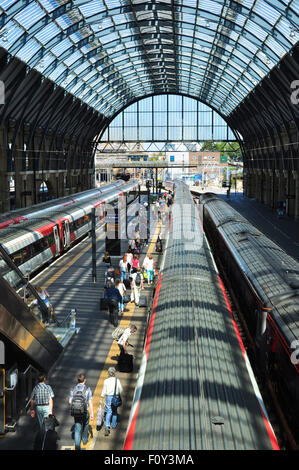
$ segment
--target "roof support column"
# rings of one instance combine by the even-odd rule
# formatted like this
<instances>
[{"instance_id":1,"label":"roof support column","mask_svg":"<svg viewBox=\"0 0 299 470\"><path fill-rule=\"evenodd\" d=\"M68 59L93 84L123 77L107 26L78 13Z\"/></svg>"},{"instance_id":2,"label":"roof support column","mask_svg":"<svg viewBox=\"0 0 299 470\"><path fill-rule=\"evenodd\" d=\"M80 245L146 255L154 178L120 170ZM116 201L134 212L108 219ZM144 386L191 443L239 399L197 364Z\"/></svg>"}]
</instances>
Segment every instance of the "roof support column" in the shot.
<instances>
[{"instance_id":1,"label":"roof support column","mask_svg":"<svg viewBox=\"0 0 299 470\"><path fill-rule=\"evenodd\" d=\"M10 211L10 196L9 179L7 175L7 161L6 157L2 157L4 158L0 158L0 213ZM3 125L0 129L0 153L2 156L6 155L7 150L6 145L6 139L5 137L6 131Z\"/></svg>"},{"instance_id":2,"label":"roof support column","mask_svg":"<svg viewBox=\"0 0 299 470\"><path fill-rule=\"evenodd\" d=\"M294 213L294 217L296 221L299 221L299 172L298 170L294 173L295 183L295 204Z\"/></svg>"}]
</instances>

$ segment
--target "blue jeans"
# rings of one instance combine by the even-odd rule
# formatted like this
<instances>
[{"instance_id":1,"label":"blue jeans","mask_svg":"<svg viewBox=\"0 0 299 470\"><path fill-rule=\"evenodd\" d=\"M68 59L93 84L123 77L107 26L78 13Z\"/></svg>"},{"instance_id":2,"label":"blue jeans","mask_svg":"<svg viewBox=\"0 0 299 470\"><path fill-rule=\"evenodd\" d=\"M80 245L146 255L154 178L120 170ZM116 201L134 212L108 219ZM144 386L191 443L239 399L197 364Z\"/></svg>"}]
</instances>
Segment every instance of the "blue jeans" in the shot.
<instances>
[{"instance_id":1,"label":"blue jeans","mask_svg":"<svg viewBox=\"0 0 299 470\"><path fill-rule=\"evenodd\" d=\"M106 412L105 423L105 427L111 428L110 427L111 419L112 417L112 428L115 428L117 425L117 407L111 405L111 400L112 402L113 395L107 395L105 400Z\"/></svg>"},{"instance_id":2,"label":"blue jeans","mask_svg":"<svg viewBox=\"0 0 299 470\"><path fill-rule=\"evenodd\" d=\"M122 310L123 312L124 308L124 299L122 295L122 301L120 302L118 302L118 306L119 310Z\"/></svg>"},{"instance_id":3,"label":"blue jeans","mask_svg":"<svg viewBox=\"0 0 299 470\"><path fill-rule=\"evenodd\" d=\"M36 405L36 413L39 423L41 429L42 427L42 425L44 420L49 414L49 405L45 406Z\"/></svg>"},{"instance_id":4,"label":"blue jeans","mask_svg":"<svg viewBox=\"0 0 299 470\"><path fill-rule=\"evenodd\" d=\"M125 281L126 279L126 270L122 268L120 268L120 279L122 283L124 279Z\"/></svg>"},{"instance_id":5,"label":"blue jeans","mask_svg":"<svg viewBox=\"0 0 299 470\"><path fill-rule=\"evenodd\" d=\"M84 445L87 443L88 439L89 416L89 411L81 418L75 418L74 435L75 445L75 449L80 451L81 447L81 434L82 436L82 440Z\"/></svg>"},{"instance_id":6,"label":"blue jeans","mask_svg":"<svg viewBox=\"0 0 299 470\"><path fill-rule=\"evenodd\" d=\"M154 271L152 270L148 270L146 271L147 273L147 280L149 281L153 281L153 279Z\"/></svg>"}]
</instances>

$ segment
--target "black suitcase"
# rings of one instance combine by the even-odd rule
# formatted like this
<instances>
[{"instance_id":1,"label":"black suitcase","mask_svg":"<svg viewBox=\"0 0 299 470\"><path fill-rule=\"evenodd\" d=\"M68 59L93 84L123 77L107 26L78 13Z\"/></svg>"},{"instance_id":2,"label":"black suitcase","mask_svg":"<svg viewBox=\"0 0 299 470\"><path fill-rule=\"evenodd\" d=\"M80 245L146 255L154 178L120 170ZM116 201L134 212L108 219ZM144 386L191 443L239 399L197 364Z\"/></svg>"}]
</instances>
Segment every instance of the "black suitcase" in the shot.
<instances>
[{"instance_id":1,"label":"black suitcase","mask_svg":"<svg viewBox=\"0 0 299 470\"><path fill-rule=\"evenodd\" d=\"M131 288L131 284L130 280L127 279L123 281L124 284L127 290Z\"/></svg>"},{"instance_id":2,"label":"black suitcase","mask_svg":"<svg viewBox=\"0 0 299 470\"><path fill-rule=\"evenodd\" d=\"M56 442L60 439L55 429L55 427L59 426L59 422L54 415L50 415L44 419L42 429L38 433L35 438L34 443L34 450L58 450L58 442Z\"/></svg>"},{"instance_id":3,"label":"black suitcase","mask_svg":"<svg viewBox=\"0 0 299 470\"><path fill-rule=\"evenodd\" d=\"M133 355L129 354L120 354L119 358L118 359L118 366L117 368L119 372L132 372L133 370Z\"/></svg>"},{"instance_id":4,"label":"black suitcase","mask_svg":"<svg viewBox=\"0 0 299 470\"><path fill-rule=\"evenodd\" d=\"M101 298L100 301L100 311L107 311L108 309L108 300L104 298Z\"/></svg>"},{"instance_id":5,"label":"black suitcase","mask_svg":"<svg viewBox=\"0 0 299 470\"><path fill-rule=\"evenodd\" d=\"M147 307L147 300L146 296L140 296L139 303L139 307Z\"/></svg>"}]
</instances>

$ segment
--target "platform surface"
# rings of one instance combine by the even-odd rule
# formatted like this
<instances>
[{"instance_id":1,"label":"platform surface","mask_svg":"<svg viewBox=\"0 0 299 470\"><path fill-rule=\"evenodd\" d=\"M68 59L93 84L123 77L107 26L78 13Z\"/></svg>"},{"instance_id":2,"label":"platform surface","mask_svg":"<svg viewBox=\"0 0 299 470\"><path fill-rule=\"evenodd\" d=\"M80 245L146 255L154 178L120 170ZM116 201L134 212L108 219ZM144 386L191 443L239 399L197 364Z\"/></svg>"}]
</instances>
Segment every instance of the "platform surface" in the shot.
<instances>
[{"instance_id":1,"label":"platform surface","mask_svg":"<svg viewBox=\"0 0 299 470\"><path fill-rule=\"evenodd\" d=\"M134 371L129 374L117 373L124 389L123 397L123 405L119 410L119 423L117 429L108 438L104 436L104 429L96 432L96 415L104 379L108 378L108 367L117 365L118 345L112 339L111 334L115 327L110 323L108 312L101 312L99 308L99 301L103 295L105 266L102 260L105 249L104 238L104 233L100 231L97 235L97 280L93 283L92 276L92 252L91 239L87 238L51 265L41 274L32 279L32 284L39 284L48 290L58 321L62 321L73 307L77 309L76 327L79 331L73 337L56 365L48 375L48 381L54 392L54 407L53 411L60 424L56 429L60 438L57 449L64 450L71 450L75 447L72 433L73 419L70 415L68 401L70 390L76 385L78 373L82 372L86 374L87 384L93 393L94 421L90 423L93 429L93 438L85 445L86 450L98 449L115 450L122 450L133 395L142 351L147 317L147 307L139 308L132 303L127 304L126 310L120 320L119 325L125 327L134 322L138 329L130 341L133 345L134 363ZM38 430L37 419L32 419L28 413L20 418L15 433L7 433L4 438L0 439L0 450L29 450L33 449L34 438ZM140 259L141 265L146 251L152 251L155 262L159 256L155 254L155 242L143 247ZM150 300L152 296L153 286L148 286L141 292ZM121 257L112 257L112 263L116 268Z\"/></svg>"}]
</instances>

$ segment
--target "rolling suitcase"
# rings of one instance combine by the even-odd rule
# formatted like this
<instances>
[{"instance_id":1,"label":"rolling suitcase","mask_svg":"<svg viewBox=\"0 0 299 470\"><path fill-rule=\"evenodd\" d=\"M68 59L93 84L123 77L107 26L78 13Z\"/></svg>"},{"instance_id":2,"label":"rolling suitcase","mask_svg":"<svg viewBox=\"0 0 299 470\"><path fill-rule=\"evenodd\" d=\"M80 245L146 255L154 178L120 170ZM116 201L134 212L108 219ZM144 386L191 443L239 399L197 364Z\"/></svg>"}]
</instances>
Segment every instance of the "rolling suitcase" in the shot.
<instances>
[{"instance_id":1,"label":"rolling suitcase","mask_svg":"<svg viewBox=\"0 0 299 470\"><path fill-rule=\"evenodd\" d=\"M101 298L100 301L100 311L107 311L108 309L108 300L104 298Z\"/></svg>"},{"instance_id":2,"label":"rolling suitcase","mask_svg":"<svg viewBox=\"0 0 299 470\"><path fill-rule=\"evenodd\" d=\"M133 355L129 354L120 354L119 358L118 359L118 367L117 367L119 372L132 372L133 368Z\"/></svg>"},{"instance_id":3,"label":"rolling suitcase","mask_svg":"<svg viewBox=\"0 0 299 470\"><path fill-rule=\"evenodd\" d=\"M140 296L139 303L139 307L147 307L147 300L146 296Z\"/></svg>"},{"instance_id":4,"label":"rolling suitcase","mask_svg":"<svg viewBox=\"0 0 299 470\"><path fill-rule=\"evenodd\" d=\"M127 290L131 288L131 284L130 280L127 279L123 281L124 284Z\"/></svg>"}]
</instances>

